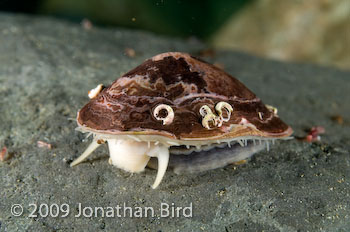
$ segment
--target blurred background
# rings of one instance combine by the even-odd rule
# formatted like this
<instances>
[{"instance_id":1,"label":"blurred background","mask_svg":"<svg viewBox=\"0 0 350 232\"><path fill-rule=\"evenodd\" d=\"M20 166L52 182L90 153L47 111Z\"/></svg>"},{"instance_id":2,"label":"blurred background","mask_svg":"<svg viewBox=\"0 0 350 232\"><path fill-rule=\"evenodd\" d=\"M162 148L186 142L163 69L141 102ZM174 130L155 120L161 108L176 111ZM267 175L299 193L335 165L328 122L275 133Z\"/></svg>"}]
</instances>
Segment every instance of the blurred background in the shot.
<instances>
[{"instance_id":1,"label":"blurred background","mask_svg":"<svg viewBox=\"0 0 350 232\"><path fill-rule=\"evenodd\" d=\"M81 23L85 26L120 27L145 30L161 35L189 39L196 38L207 44L208 54L212 53L217 49L233 50L246 52L254 55L286 61L320 64L350 70L350 0L203 0L80 0L30 0L24 1L0 0L0 11L50 16Z\"/></svg>"}]
</instances>

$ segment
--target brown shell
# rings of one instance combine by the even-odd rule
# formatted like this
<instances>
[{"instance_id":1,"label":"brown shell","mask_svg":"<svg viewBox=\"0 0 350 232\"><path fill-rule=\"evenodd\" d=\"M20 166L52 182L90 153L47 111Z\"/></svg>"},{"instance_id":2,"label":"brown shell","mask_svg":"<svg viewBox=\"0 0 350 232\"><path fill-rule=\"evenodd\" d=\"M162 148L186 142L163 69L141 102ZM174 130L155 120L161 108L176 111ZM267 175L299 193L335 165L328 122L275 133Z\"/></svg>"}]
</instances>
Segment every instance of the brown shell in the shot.
<instances>
[{"instance_id":1,"label":"brown shell","mask_svg":"<svg viewBox=\"0 0 350 232\"><path fill-rule=\"evenodd\" d=\"M292 134L292 129L262 103L258 97L239 81L220 69L188 54L175 52L161 54L147 60L115 81L108 87L102 90L96 97L92 99L79 111L77 119L78 124L92 131L111 134L145 134L162 135L178 139L192 139L225 138L244 136L284 137ZM208 130L202 126L199 110L203 105L208 105L215 113L215 104L222 101L229 103L233 108L231 119L220 127L212 130ZM175 115L173 122L168 125L163 125L161 121L154 118L153 113L154 108L160 104L167 104L173 108ZM247 120L248 125L239 124L243 118Z\"/></svg>"}]
</instances>

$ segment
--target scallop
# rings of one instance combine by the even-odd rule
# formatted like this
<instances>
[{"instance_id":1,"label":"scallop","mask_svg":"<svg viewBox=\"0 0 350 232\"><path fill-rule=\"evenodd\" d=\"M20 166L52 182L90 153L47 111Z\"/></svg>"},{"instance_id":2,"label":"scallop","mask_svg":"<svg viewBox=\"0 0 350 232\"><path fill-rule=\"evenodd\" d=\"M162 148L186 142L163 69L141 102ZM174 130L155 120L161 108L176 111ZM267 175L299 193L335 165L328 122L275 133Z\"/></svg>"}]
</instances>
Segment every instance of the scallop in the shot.
<instances>
[{"instance_id":1,"label":"scallop","mask_svg":"<svg viewBox=\"0 0 350 232\"><path fill-rule=\"evenodd\" d=\"M195 173L222 167L232 163L247 159L264 148L269 148L270 143L278 139L289 139L293 130L278 117L276 108L264 104L257 96L238 80L220 69L188 54L176 52L169 52L154 56L114 81L111 85L105 88L98 87L94 89L93 95L89 102L77 113L77 120L78 128L81 132L94 134L93 141L81 156L70 164L75 166L89 156L97 147L106 142L108 145L110 157L109 163L123 170L134 173L142 172L148 166L158 169L156 179L151 188L157 188L164 176L167 169L171 169L176 173Z\"/></svg>"}]
</instances>

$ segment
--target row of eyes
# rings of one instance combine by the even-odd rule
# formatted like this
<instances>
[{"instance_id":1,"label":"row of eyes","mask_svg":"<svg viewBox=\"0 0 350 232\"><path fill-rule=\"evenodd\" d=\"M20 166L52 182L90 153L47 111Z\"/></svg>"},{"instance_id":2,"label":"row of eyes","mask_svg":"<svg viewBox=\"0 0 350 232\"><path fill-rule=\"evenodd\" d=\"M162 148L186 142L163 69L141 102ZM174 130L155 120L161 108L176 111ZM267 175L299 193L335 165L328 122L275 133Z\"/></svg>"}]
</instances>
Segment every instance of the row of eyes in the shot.
<instances>
[{"instance_id":1,"label":"row of eyes","mask_svg":"<svg viewBox=\"0 0 350 232\"><path fill-rule=\"evenodd\" d=\"M215 105L215 110L217 114L213 113L209 106L205 105L204 105L200 108L199 112L202 117L202 126L208 129L212 129L216 127L220 127L224 121L225 122L230 121L230 117L233 110L232 106L226 102L220 102ZM155 108L153 112L153 116L158 120L162 121L164 126L165 125L169 125L173 122L174 118L174 112L171 106L164 104L160 104ZM166 112L165 116L160 116L160 112L165 110Z\"/></svg>"}]
</instances>

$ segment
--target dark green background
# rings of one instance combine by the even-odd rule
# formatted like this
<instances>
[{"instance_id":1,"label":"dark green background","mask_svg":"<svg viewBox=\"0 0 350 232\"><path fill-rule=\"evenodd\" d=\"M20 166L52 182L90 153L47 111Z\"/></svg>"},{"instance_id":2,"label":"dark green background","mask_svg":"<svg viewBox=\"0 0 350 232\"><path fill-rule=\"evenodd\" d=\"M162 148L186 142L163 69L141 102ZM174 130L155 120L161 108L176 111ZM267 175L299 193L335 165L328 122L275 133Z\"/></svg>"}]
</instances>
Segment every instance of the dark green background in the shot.
<instances>
[{"instance_id":1,"label":"dark green background","mask_svg":"<svg viewBox=\"0 0 350 232\"><path fill-rule=\"evenodd\" d=\"M4 11L19 12L56 16L75 21L80 21L85 18L90 20L94 24L109 26L121 26L131 28L137 28L152 31L157 33L179 37L187 37L194 36L204 40L209 38L232 15L238 12L238 11L251 0L197 0L190 1L180 0L73 0L46 0L20 1L0 0L0 10Z\"/></svg>"}]
</instances>

